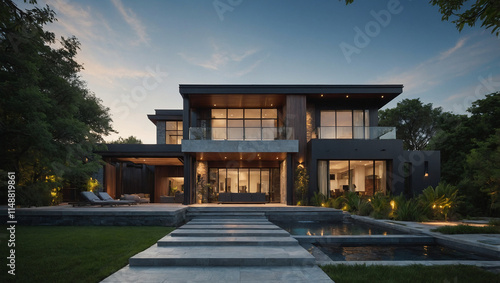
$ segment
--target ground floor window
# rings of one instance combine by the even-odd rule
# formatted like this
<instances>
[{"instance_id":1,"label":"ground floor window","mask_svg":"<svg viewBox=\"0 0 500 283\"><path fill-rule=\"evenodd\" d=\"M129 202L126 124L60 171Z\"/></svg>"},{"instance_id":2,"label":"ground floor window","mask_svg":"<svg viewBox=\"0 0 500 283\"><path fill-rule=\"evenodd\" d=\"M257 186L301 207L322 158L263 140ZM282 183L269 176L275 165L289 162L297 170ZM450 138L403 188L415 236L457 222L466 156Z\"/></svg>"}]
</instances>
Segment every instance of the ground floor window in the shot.
<instances>
[{"instance_id":1,"label":"ground floor window","mask_svg":"<svg viewBox=\"0 0 500 283\"><path fill-rule=\"evenodd\" d=\"M167 177L168 186L169 190L168 195L173 196L177 193L183 193L184 191L184 177L169 177L168 179Z\"/></svg>"},{"instance_id":2,"label":"ground floor window","mask_svg":"<svg viewBox=\"0 0 500 283\"><path fill-rule=\"evenodd\" d=\"M386 193L387 189L387 162L384 160L320 160L318 163L318 184L320 192L329 197L337 197L348 191L353 191L360 195L364 195L371 196L378 192Z\"/></svg>"},{"instance_id":3,"label":"ground floor window","mask_svg":"<svg viewBox=\"0 0 500 283\"><path fill-rule=\"evenodd\" d=\"M209 179L210 187L214 194L223 193L265 193L267 201L272 202L276 201L279 202L280 198L279 168L209 168Z\"/></svg>"}]
</instances>

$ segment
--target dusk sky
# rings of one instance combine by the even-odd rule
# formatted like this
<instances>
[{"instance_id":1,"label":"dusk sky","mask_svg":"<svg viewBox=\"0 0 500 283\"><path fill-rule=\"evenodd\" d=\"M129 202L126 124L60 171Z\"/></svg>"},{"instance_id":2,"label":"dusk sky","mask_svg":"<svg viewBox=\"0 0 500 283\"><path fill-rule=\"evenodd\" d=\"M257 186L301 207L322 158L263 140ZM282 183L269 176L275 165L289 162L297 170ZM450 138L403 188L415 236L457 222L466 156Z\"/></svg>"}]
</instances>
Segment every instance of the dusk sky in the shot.
<instances>
[{"instance_id":1,"label":"dusk sky","mask_svg":"<svg viewBox=\"0 0 500 283\"><path fill-rule=\"evenodd\" d=\"M442 22L438 8L430 5L428 1L394 0L356 0L351 6L336 0L184 0L154 1L98 0L92 1L38 0L39 7L47 4L56 12L58 21L46 27L58 36L76 36L82 44L77 60L86 68L81 74L88 86L111 112L114 127L119 133L106 137L107 141L134 135L146 143L156 143L155 126L146 117L157 109L182 109L182 100L178 90L179 84L404 84L403 94L385 107L393 107L404 98L419 98L424 102L457 114L463 114L473 101L483 98L485 94L500 90L500 39L481 27L466 28L460 33L451 22ZM22 1L17 1L20 7L30 7Z\"/></svg>"}]
</instances>

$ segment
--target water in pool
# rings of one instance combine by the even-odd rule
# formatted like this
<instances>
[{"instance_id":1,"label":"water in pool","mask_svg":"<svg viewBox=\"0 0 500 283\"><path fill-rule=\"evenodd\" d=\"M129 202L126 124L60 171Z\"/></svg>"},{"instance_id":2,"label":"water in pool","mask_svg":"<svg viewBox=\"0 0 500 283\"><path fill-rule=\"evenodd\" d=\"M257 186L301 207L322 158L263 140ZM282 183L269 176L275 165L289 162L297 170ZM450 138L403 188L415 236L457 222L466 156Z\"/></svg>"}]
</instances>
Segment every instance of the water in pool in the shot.
<instances>
[{"instance_id":1,"label":"water in pool","mask_svg":"<svg viewBox=\"0 0 500 283\"><path fill-rule=\"evenodd\" d=\"M409 260L413 261L432 260L499 260L470 253L466 253L449 248L437 245L427 245L383 246L350 246L328 245L323 245L317 244L316 246L334 261L394 261Z\"/></svg>"},{"instance_id":2,"label":"water in pool","mask_svg":"<svg viewBox=\"0 0 500 283\"><path fill-rule=\"evenodd\" d=\"M302 221L300 222L276 222L275 224L293 235L306 235L319 236L342 235L374 235L405 234L405 233L391 229L383 228L361 223L342 222L336 223L319 222L309 221Z\"/></svg>"}]
</instances>

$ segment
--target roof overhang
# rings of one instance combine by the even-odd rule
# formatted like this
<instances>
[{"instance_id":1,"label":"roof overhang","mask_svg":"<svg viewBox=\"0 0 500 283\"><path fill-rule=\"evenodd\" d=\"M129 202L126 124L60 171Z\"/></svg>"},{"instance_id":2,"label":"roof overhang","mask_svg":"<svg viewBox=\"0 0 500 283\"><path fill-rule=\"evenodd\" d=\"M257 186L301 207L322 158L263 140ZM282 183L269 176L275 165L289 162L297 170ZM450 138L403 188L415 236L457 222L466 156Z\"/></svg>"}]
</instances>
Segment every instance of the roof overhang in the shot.
<instances>
[{"instance_id":1,"label":"roof overhang","mask_svg":"<svg viewBox=\"0 0 500 283\"><path fill-rule=\"evenodd\" d=\"M349 99L349 103L364 104L380 108L402 93L404 85L396 84L370 85L211 85L181 84L178 89L183 98L189 98L192 107L276 107L284 104L286 95L306 95L308 99L314 100L320 99L337 102Z\"/></svg>"}]
</instances>

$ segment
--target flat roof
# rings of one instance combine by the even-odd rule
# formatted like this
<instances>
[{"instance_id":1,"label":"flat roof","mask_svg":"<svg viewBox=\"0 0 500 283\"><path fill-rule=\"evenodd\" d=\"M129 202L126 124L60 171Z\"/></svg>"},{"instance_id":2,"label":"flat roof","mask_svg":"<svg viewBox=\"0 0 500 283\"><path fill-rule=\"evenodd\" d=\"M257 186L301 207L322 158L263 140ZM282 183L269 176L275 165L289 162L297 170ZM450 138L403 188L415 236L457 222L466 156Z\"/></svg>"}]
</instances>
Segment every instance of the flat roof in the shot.
<instances>
[{"instance_id":1,"label":"flat roof","mask_svg":"<svg viewBox=\"0 0 500 283\"><path fill-rule=\"evenodd\" d=\"M358 93L389 94L401 94L403 89L403 84L373 84L369 85L365 84L355 85L327 85L319 84L315 85L309 84L246 84L233 85L205 84L179 84L179 90L182 96L192 94L354 94Z\"/></svg>"}]
</instances>

